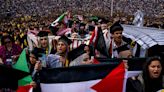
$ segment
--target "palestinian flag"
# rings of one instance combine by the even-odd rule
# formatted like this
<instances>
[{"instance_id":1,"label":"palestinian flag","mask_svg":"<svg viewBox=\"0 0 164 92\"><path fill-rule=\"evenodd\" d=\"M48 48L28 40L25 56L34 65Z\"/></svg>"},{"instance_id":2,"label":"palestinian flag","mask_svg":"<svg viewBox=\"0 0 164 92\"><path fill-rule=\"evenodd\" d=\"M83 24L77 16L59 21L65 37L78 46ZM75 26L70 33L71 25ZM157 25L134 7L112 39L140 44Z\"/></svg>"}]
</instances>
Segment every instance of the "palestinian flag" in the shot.
<instances>
[{"instance_id":1,"label":"palestinian flag","mask_svg":"<svg viewBox=\"0 0 164 92\"><path fill-rule=\"evenodd\" d=\"M105 42L105 41L101 28L96 26L94 31L89 42L89 44L94 46L94 49L98 50L101 54L107 57L109 57L109 56Z\"/></svg>"},{"instance_id":2,"label":"palestinian flag","mask_svg":"<svg viewBox=\"0 0 164 92\"><path fill-rule=\"evenodd\" d=\"M40 73L41 77L41 88L42 92L83 92L122 92L125 90L126 78L130 76L133 76L139 73L137 72L133 72L129 74L127 73L124 67L124 64L119 62L109 62L107 63L98 64L94 65L90 65L76 66L64 68L47 69L43 69Z\"/></svg>"},{"instance_id":3,"label":"palestinian flag","mask_svg":"<svg viewBox=\"0 0 164 92\"><path fill-rule=\"evenodd\" d=\"M67 32L66 28L67 30L67 25L68 21L70 18L70 12L68 11L66 12L61 15L54 21L50 24L49 28L52 33L56 35L60 35L60 36L64 34L66 32ZM59 25L60 25L60 28L56 27ZM62 26L61 27L61 25L62 25Z\"/></svg>"},{"instance_id":4,"label":"palestinian flag","mask_svg":"<svg viewBox=\"0 0 164 92\"><path fill-rule=\"evenodd\" d=\"M29 73L30 72L28 66L26 56L26 49L24 49L20 55L17 62L15 62L17 63L13 65L13 68L16 69ZM30 84L32 81L32 77L33 76L29 75L23 78L18 81L18 86L19 86L16 92L30 92L30 89L32 89L32 85L31 87Z\"/></svg>"},{"instance_id":5,"label":"palestinian flag","mask_svg":"<svg viewBox=\"0 0 164 92\"><path fill-rule=\"evenodd\" d=\"M66 11L65 13L64 13L57 18L56 20L51 23L51 26L55 26L55 24L63 21L67 13Z\"/></svg>"}]
</instances>

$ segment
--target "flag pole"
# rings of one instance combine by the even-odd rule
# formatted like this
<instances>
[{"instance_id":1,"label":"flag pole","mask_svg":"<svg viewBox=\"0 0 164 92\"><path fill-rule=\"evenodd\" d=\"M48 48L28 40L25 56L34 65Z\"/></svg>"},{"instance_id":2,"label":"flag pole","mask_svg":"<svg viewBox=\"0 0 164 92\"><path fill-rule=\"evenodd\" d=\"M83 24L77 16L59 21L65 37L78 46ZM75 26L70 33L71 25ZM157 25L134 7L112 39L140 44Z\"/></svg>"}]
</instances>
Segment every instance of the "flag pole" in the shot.
<instances>
[{"instance_id":1,"label":"flag pole","mask_svg":"<svg viewBox=\"0 0 164 92\"><path fill-rule=\"evenodd\" d=\"M113 15L113 0L112 0L111 5L111 18Z\"/></svg>"}]
</instances>

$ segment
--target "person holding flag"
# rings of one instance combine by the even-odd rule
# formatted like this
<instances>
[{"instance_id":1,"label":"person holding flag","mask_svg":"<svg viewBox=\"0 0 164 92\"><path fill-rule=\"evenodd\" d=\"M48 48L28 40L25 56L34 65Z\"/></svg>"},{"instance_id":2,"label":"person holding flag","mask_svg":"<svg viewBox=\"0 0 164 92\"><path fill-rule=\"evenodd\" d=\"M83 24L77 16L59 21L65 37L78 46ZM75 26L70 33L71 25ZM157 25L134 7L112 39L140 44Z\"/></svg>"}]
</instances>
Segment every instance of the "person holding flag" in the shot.
<instances>
[{"instance_id":1,"label":"person holding flag","mask_svg":"<svg viewBox=\"0 0 164 92\"><path fill-rule=\"evenodd\" d=\"M16 64L13 65L13 68L16 69L23 71L29 74L27 75L29 76L26 76L18 81L18 88L16 92L41 92L40 86L39 71L40 71L42 67L42 63L41 65L42 62L39 60L40 56L41 58L44 52L42 49L35 47L33 50L28 53L26 53L26 49L23 50ZM31 90L33 91L30 91Z\"/></svg>"},{"instance_id":2,"label":"person holding flag","mask_svg":"<svg viewBox=\"0 0 164 92\"><path fill-rule=\"evenodd\" d=\"M101 19L99 23L100 23L99 25L95 26L95 28L90 40L89 44L92 45L93 45L93 46L95 50L95 57L105 58L109 57L107 58L111 58L110 51L109 53L111 45L110 42L111 44L111 35L109 31L107 26L108 20L104 19Z\"/></svg>"},{"instance_id":3,"label":"person holding flag","mask_svg":"<svg viewBox=\"0 0 164 92\"><path fill-rule=\"evenodd\" d=\"M30 73L32 76L33 81L29 84L33 86L33 92L41 92L40 88L39 79L39 72L41 69L42 68L41 61L39 61L39 57L41 57L42 56L43 50L39 48L36 48L36 47L30 52L29 56L29 60L28 65L30 72Z\"/></svg>"},{"instance_id":4,"label":"person holding flag","mask_svg":"<svg viewBox=\"0 0 164 92\"><path fill-rule=\"evenodd\" d=\"M65 12L61 15L54 21L50 24L49 28L52 34L56 35L60 35L60 36L65 34L68 30L65 29L67 29L67 25L70 19L69 20L70 16L70 11L66 11L68 12Z\"/></svg>"},{"instance_id":5,"label":"person holding flag","mask_svg":"<svg viewBox=\"0 0 164 92\"><path fill-rule=\"evenodd\" d=\"M68 67L70 62L69 61L68 59L69 45L73 42L65 36L61 36L58 40L57 45L57 52L54 54L49 54L46 59L46 62L47 68L64 67Z\"/></svg>"}]
</instances>

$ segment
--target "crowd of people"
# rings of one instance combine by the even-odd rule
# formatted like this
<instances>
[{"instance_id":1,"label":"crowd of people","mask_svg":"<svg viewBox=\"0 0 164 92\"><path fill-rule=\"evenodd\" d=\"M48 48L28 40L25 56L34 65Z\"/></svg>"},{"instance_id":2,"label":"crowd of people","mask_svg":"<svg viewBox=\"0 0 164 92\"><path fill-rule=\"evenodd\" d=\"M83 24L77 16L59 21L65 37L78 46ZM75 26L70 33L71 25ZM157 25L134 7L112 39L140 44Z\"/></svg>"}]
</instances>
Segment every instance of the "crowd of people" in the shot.
<instances>
[{"instance_id":1,"label":"crowd of people","mask_svg":"<svg viewBox=\"0 0 164 92\"><path fill-rule=\"evenodd\" d=\"M109 0L103 0L103 2L98 0L93 2L92 0L83 1L75 0L74 1L70 0L65 1L55 0L41 0L37 1L31 0L23 0L22 2L15 0L1 0L0 3L1 10L0 11L1 18L0 25L1 27L9 26L17 24L19 24L15 26L22 26L20 25L26 26L28 21L28 27L32 24L40 25L41 23L42 25L46 24L46 27L51 22L58 16L65 11L69 10L74 14L79 14L87 17L90 16L96 16L105 17L112 22L114 18L121 18L125 21L126 21L130 24L132 23L134 16L133 16L135 12L139 9L144 13L145 22L145 26L149 26L153 25L154 26L159 27L164 25L163 20L163 14L164 10L163 9L163 5L164 5L162 0L150 0L152 1L144 0L134 0L136 1L130 0L125 0L113 1L113 15L111 18L111 1ZM6 29L0 28L0 30L8 30ZM155 20L151 20L154 19L155 17ZM13 26L12 29L14 29Z\"/></svg>"},{"instance_id":2,"label":"crowd of people","mask_svg":"<svg viewBox=\"0 0 164 92\"><path fill-rule=\"evenodd\" d=\"M42 22L35 20L29 16L27 16L19 22L22 23L21 25L17 24L11 24L6 27L4 27L1 36L0 59L0 63L10 67L16 63L21 53L25 48L28 66L30 70L33 80L30 84L34 87L34 91L40 92L39 80L38 75L39 71L43 68L49 68L66 67L93 64L101 63L96 60L96 58L127 58L138 57L141 55L138 55L135 47L136 43L132 40L123 36L122 34L124 29L120 23L127 23L121 19L116 21L109 26L109 20L105 19L106 18L92 16L90 19L86 19L79 15L73 18L69 16L70 12L68 11L58 17L55 21L51 23L45 20L42 26ZM149 51L139 53L144 57L149 57ZM128 60L123 60L126 68L128 69ZM54 38L50 40L49 36L53 36ZM82 39L82 42L79 42L79 39ZM157 67L160 65L151 65ZM29 26L29 20L31 24ZM156 88L152 90L157 90ZM36 43L34 39L37 41Z\"/></svg>"},{"instance_id":3,"label":"crowd of people","mask_svg":"<svg viewBox=\"0 0 164 92\"><path fill-rule=\"evenodd\" d=\"M16 0L1 0L0 3L1 8L0 13L1 15L5 14L14 15L13 17L17 16L33 15L45 16L49 14L53 14L61 12L68 10L73 10L73 12L78 12L78 13L87 15L88 14L110 15L111 10L111 6L112 0L105 0L101 1L97 0L96 1L90 0L85 1L75 0L69 0L65 1L59 0L38 0L40 1L32 0L22 0L21 2ZM164 13L163 6L164 8L163 0L134 0L136 1L130 0L114 0L113 3L113 12L116 13L117 11L123 13L124 13L127 15L133 15L135 11L139 8L140 10L141 8L144 13L145 11L145 15L151 17L163 17L163 11Z\"/></svg>"}]
</instances>

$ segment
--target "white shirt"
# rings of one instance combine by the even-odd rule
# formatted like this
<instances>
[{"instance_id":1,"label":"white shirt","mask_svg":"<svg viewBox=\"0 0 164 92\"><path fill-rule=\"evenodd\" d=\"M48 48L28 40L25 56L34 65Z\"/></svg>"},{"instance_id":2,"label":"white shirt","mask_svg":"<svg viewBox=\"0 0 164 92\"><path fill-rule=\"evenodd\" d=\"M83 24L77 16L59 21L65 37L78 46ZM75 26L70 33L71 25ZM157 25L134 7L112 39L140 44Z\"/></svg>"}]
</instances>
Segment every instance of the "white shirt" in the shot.
<instances>
[{"instance_id":1,"label":"white shirt","mask_svg":"<svg viewBox=\"0 0 164 92\"><path fill-rule=\"evenodd\" d=\"M112 51L113 49L112 54L112 58L116 57L117 58L118 58L118 54L117 50L113 50L115 49L119 47L119 45L118 47L112 38ZM120 47L121 46L127 44L126 42L122 40Z\"/></svg>"}]
</instances>

